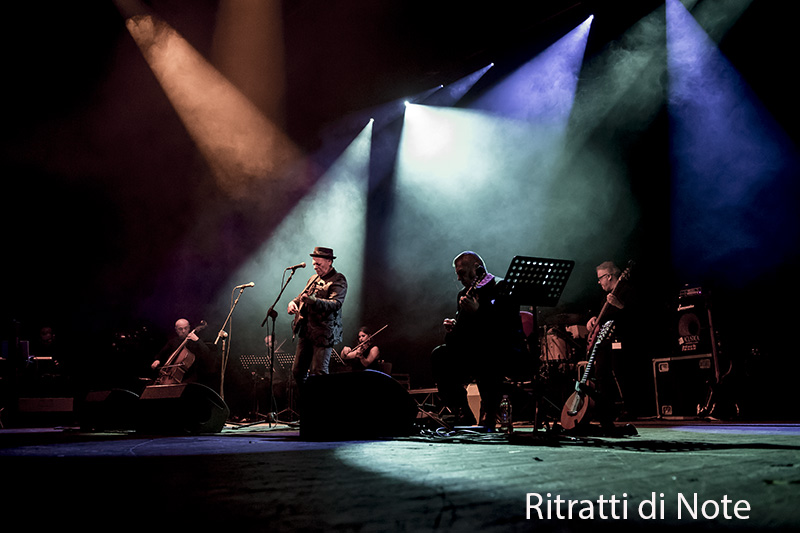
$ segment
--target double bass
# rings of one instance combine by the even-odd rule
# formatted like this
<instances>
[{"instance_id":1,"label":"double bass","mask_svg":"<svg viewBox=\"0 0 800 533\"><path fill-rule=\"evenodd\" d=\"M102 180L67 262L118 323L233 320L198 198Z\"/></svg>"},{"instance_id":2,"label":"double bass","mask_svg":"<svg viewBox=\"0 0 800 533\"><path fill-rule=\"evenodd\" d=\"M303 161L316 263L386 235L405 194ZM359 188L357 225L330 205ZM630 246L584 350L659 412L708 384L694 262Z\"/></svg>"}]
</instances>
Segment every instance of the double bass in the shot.
<instances>
[{"instance_id":1,"label":"double bass","mask_svg":"<svg viewBox=\"0 0 800 533\"><path fill-rule=\"evenodd\" d=\"M194 364L196 357L186 346L191 336L204 329L207 325L205 321L201 321L200 325L190 332L161 368L158 376L155 381L155 385L169 385L181 383L189 368Z\"/></svg>"}]
</instances>

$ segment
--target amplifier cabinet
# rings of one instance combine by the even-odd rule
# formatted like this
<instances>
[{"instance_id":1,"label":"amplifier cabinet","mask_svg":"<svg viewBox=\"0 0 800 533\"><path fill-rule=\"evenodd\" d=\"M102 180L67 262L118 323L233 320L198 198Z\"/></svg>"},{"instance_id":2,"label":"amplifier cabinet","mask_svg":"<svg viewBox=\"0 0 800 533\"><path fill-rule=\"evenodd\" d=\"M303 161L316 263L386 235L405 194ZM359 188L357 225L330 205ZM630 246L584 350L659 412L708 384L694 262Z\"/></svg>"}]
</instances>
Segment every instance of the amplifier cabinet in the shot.
<instances>
[{"instance_id":1,"label":"amplifier cabinet","mask_svg":"<svg viewBox=\"0 0 800 533\"><path fill-rule=\"evenodd\" d=\"M656 406L659 418L697 418L700 408L704 407L709 389L709 385L715 382L715 367L712 354L701 354L688 356L652 359Z\"/></svg>"}]
</instances>

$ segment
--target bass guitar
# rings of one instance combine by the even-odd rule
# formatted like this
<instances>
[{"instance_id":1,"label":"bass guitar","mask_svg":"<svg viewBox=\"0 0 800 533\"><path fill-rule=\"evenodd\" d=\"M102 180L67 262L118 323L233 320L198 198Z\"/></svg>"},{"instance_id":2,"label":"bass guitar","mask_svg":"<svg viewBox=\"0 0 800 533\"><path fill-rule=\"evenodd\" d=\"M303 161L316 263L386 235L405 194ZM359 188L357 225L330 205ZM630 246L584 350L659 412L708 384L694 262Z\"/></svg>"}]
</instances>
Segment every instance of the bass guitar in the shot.
<instances>
[{"instance_id":1,"label":"bass guitar","mask_svg":"<svg viewBox=\"0 0 800 533\"><path fill-rule=\"evenodd\" d=\"M594 326L587 336L587 354L591 353L597 340L598 334L606 316L610 309L611 305L606 298L606 300L598 315ZM620 282L630 278L631 267L629 262L629 265L621 274L610 293L612 295L617 296L617 292L620 286Z\"/></svg>"},{"instance_id":2,"label":"bass guitar","mask_svg":"<svg viewBox=\"0 0 800 533\"><path fill-rule=\"evenodd\" d=\"M155 381L156 385L178 384L182 382L183 378L195 361L195 355L185 346L192 336L203 329L207 326L206 321L201 321L200 325L190 332L161 368L158 376Z\"/></svg>"},{"instance_id":3,"label":"bass guitar","mask_svg":"<svg viewBox=\"0 0 800 533\"><path fill-rule=\"evenodd\" d=\"M593 403L590 390L591 386L588 382L589 375L592 370L597 350L602 344L605 339L607 339L614 327L614 321L607 321L601 328L597 337L597 341L594 345L581 378L575 385L575 391L570 395L562 409L561 416L561 425L564 430L570 430L574 428L583 421L587 419L587 413L591 410Z\"/></svg>"}]
</instances>

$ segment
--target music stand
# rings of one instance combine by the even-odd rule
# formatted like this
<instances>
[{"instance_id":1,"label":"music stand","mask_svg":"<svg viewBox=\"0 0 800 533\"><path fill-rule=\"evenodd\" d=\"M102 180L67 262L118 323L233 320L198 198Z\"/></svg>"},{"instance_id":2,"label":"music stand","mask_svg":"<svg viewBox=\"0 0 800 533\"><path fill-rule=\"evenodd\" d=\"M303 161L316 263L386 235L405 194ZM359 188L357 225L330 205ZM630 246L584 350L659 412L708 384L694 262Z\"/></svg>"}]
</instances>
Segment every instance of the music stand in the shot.
<instances>
[{"instance_id":1,"label":"music stand","mask_svg":"<svg viewBox=\"0 0 800 533\"><path fill-rule=\"evenodd\" d=\"M259 413L259 403L257 389L258 382L266 380L267 370L271 367L270 363L271 359L269 355L252 355L248 354L240 356L240 361L244 369L251 373L253 380L253 393L254 409L253 414L262 421L267 420L271 422L270 416ZM256 421L254 424L261 423Z\"/></svg>"},{"instance_id":2,"label":"music stand","mask_svg":"<svg viewBox=\"0 0 800 533\"><path fill-rule=\"evenodd\" d=\"M529 305L533 307L552 307L556 306L574 266L575 261L540 258L524 256L515 256L510 263L507 273L499 289L500 295L513 299L520 305Z\"/></svg>"},{"instance_id":3,"label":"music stand","mask_svg":"<svg viewBox=\"0 0 800 533\"><path fill-rule=\"evenodd\" d=\"M510 263L504 280L500 283L498 288L500 296L509 299L519 306L527 305L534 308L543 307L556 307L575 264L575 261L525 256L515 256ZM558 409L558 406L540 393L538 398L545 401ZM537 312L533 312L534 327L533 331L538 331ZM538 406L537 406L533 429L537 430L538 420Z\"/></svg>"}]
</instances>

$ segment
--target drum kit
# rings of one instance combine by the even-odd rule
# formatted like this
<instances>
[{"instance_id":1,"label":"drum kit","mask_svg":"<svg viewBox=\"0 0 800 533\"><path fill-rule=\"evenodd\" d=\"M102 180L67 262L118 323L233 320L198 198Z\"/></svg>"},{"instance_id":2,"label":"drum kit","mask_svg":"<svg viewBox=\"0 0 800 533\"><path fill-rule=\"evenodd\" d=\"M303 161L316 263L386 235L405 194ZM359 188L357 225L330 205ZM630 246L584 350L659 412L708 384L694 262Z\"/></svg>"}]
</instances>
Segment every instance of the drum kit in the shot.
<instances>
[{"instance_id":1,"label":"drum kit","mask_svg":"<svg viewBox=\"0 0 800 533\"><path fill-rule=\"evenodd\" d=\"M539 327L539 378L545 382L557 382L574 380L580 367L580 363L585 360L587 332L585 325L580 324L581 316L574 314L558 314L544 320L544 324Z\"/></svg>"}]
</instances>

